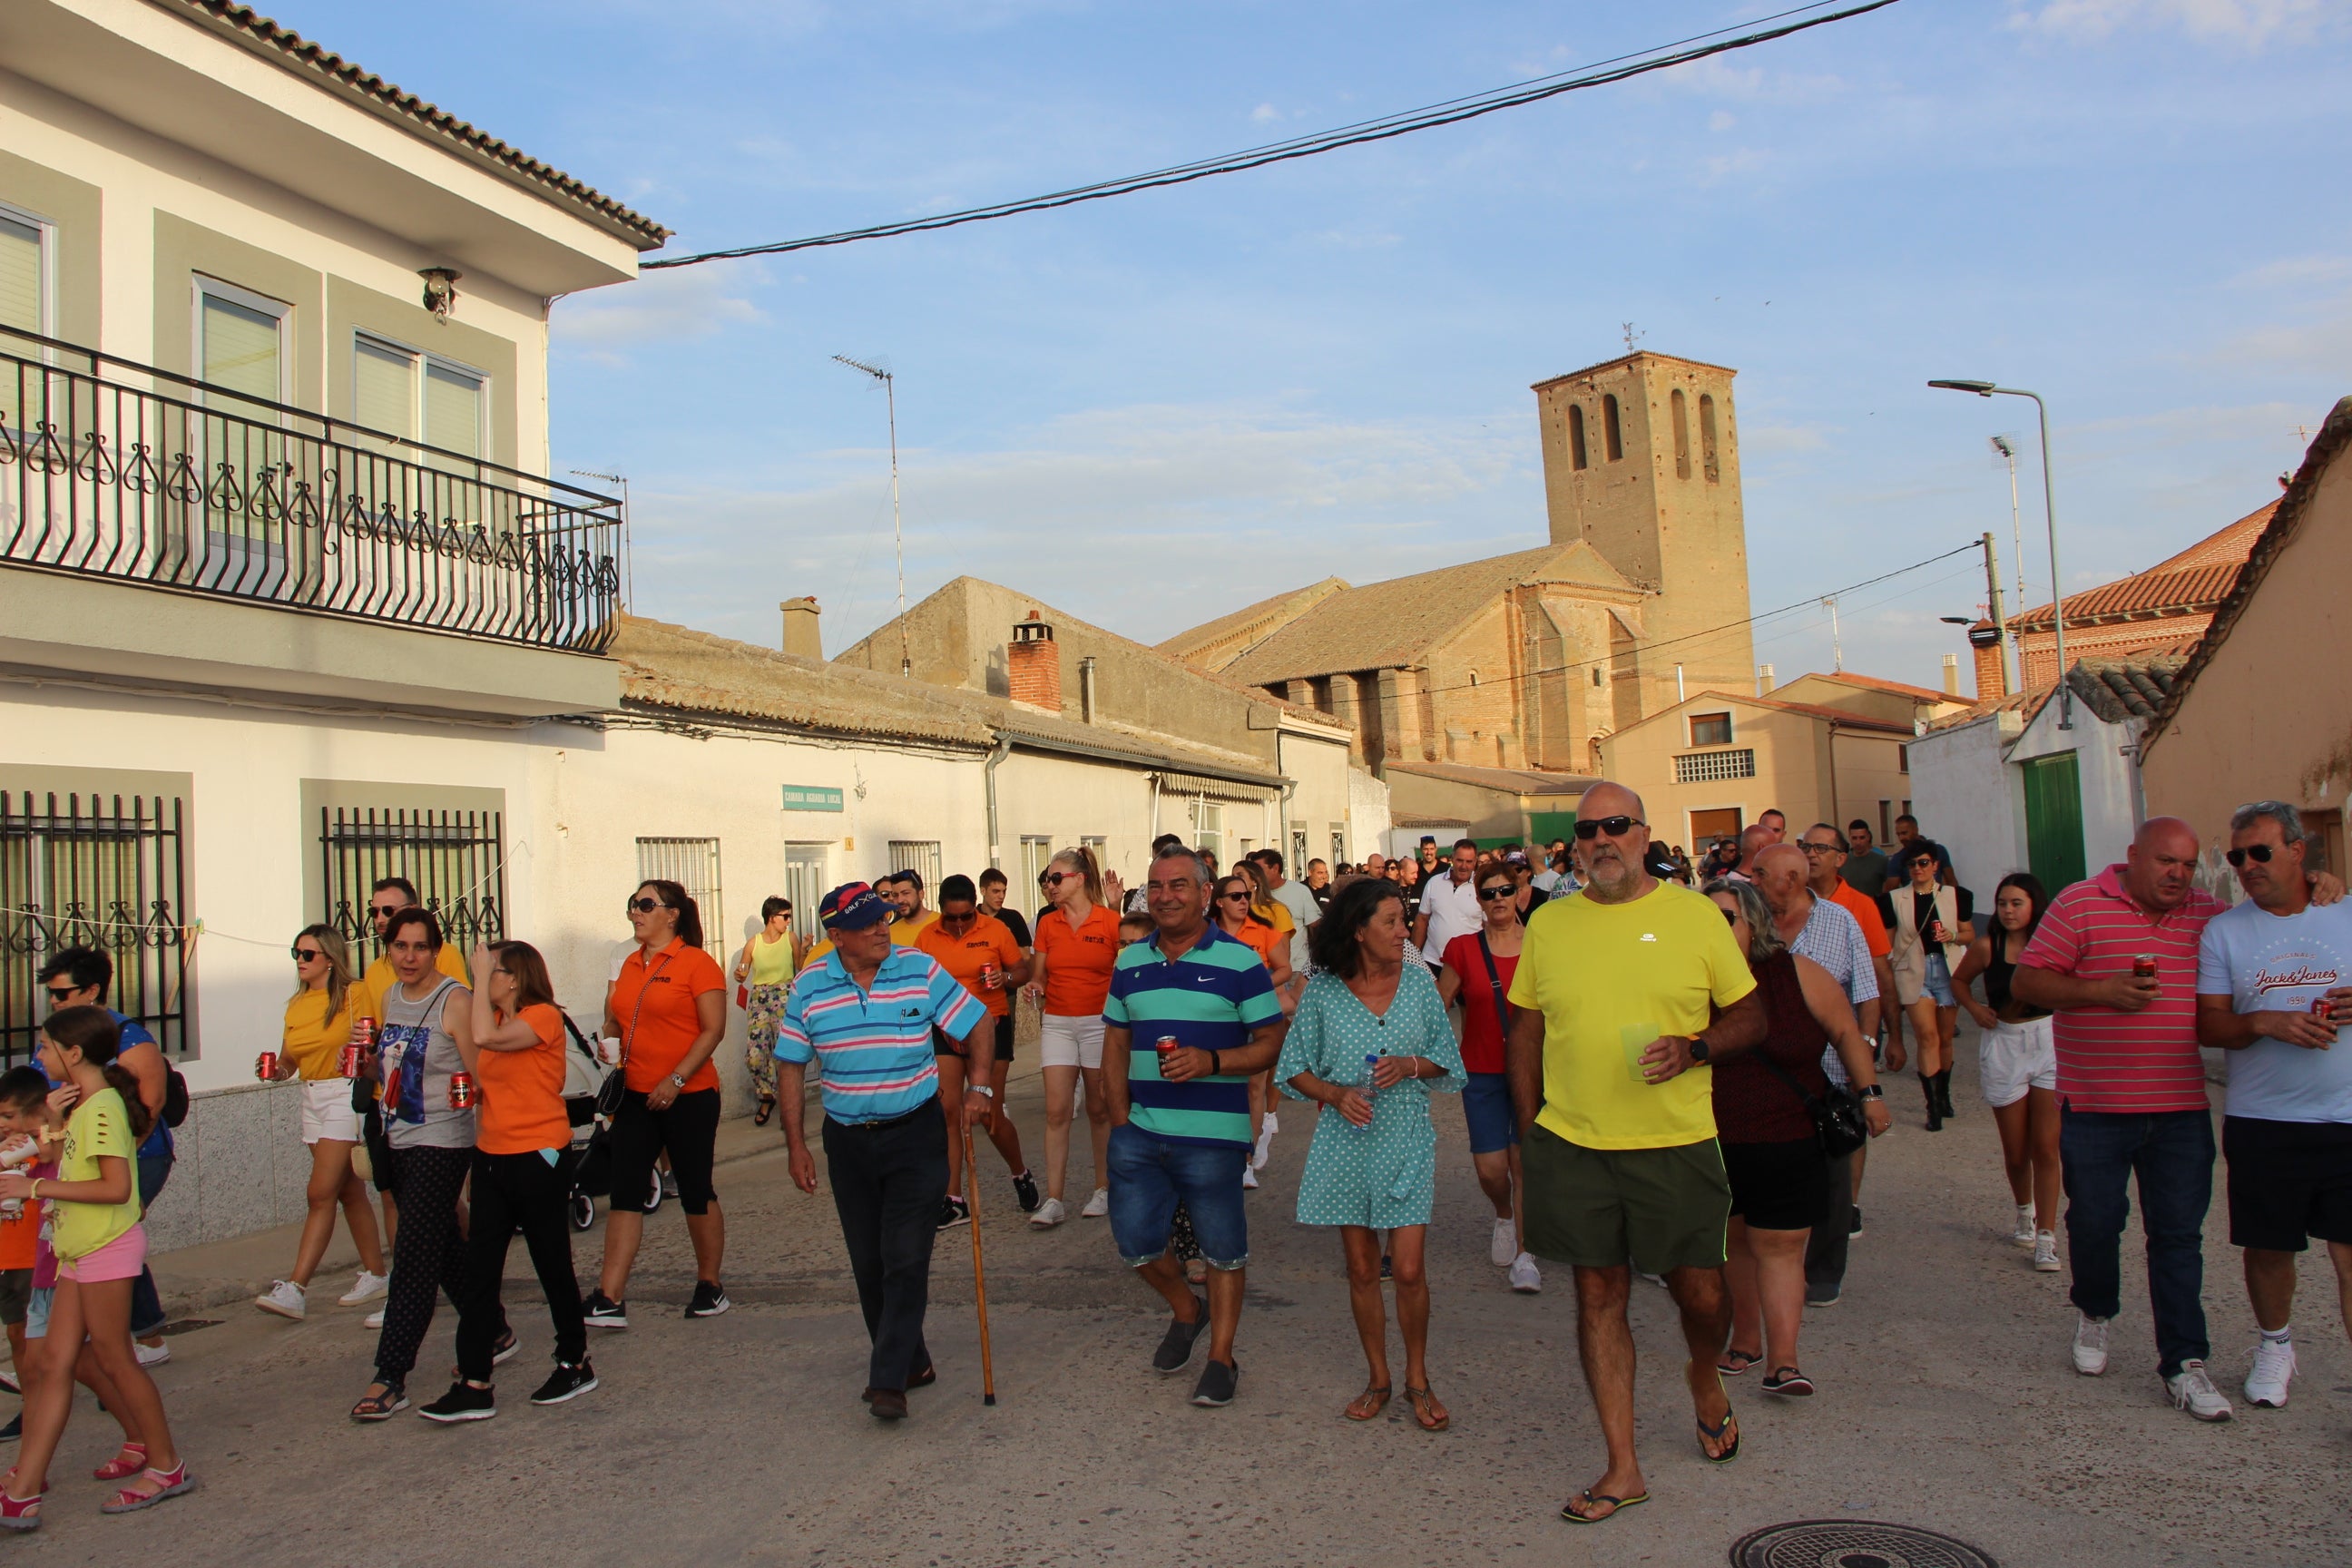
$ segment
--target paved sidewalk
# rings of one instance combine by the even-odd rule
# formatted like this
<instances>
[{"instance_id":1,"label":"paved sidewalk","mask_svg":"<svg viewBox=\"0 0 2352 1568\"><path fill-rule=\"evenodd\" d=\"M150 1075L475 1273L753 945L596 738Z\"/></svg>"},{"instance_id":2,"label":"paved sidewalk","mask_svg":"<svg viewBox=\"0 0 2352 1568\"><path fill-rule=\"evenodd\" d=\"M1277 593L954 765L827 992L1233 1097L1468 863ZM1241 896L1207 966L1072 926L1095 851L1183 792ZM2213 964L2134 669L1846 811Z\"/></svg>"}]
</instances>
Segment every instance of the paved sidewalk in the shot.
<instances>
[{"instance_id":1,"label":"paved sidewalk","mask_svg":"<svg viewBox=\"0 0 2352 1568\"><path fill-rule=\"evenodd\" d=\"M858 1402L865 1344L829 1200L791 1189L776 1131L730 1122L719 1185L730 1229L729 1316L687 1322L688 1251L673 1206L650 1223L625 1331L594 1338L600 1390L552 1411L529 1406L549 1338L519 1246L508 1297L525 1352L506 1369L496 1421L446 1431L408 1417L362 1429L342 1415L366 1382L373 1342L355 1310L327 1305L298 1326L236 1303L285 1267L289 1233L159 1258L169 1289L219 1324L178 1334L159 1381L202 1489L149 1515L102 1520L88 1473L112 1435L85 1396L60 1455L40 1560L214 1563L550 1563L1143 1564L1716 1563L1746 1530L1801 1518L1867 1517L1944 1530L2010 1564L2300 1564L2352 1560L2352 1365L2323 1260L2305 1263L2294 1403L2206 1428L2161 1401L2133 1235L2113 1371L2093 1381L2068 1369L2064 1276L2038 1276L2004 1235L2008 1205L1990 1117L1974 1095L1972 1042L1963 1042L1958 1119L1940 1135L1919 1131L1916 1079L1893 1087L1897 1130L1874 1148L1845 1300L1807 1316L1801 1358L1822 1392L1808 1403L1765 1400L1753 1375L1731 1383L1746 1437L1738 1463L1717 1469L1698 1458L1664 1293L1636 1287L1640 1421L1654 1501L1599 1528L1559 1523L1559 1503L1601 1473L1603 1458L1576 1366L1569 1275L1549 1269L1543 1296L1514 1297L1485 1258L1487 1227L1453 1104L1441 1101L1440 1210L1432 1238L1434 1383L1454 1412L1451 1433L1422 1435L1400 1402L1363 1427L1339 1416L1362 1381L1335 1237L1289 1222L1311 1120L1290 1101L1265 1188L1252 1198L1253 1258L1236 1405L1216 1412L1186 1405L1191 1381L1150 1372L1162 1312L1117 1262L1099 1220L1034 1233L1014 1213L1001 1162L981 1151L998 1407L981 1403L968 1232L940 1237L930 1334L942 1375L899 1428L879 1426ZM2220 1382L2235 1399L2251 1352L2252 1323L2218 1215L2209 1226L2207 1288ZM1039 1085L1030 1067L1010 1099L1033 1159L1043 1157ZM445 1310L414 1384L430 1397L451 1354ZM583 1275L601 1250L594 1232L576 1243ZM1070 1195L1087 1193L1081 1137Z\"/></svg>"}]
</instances>

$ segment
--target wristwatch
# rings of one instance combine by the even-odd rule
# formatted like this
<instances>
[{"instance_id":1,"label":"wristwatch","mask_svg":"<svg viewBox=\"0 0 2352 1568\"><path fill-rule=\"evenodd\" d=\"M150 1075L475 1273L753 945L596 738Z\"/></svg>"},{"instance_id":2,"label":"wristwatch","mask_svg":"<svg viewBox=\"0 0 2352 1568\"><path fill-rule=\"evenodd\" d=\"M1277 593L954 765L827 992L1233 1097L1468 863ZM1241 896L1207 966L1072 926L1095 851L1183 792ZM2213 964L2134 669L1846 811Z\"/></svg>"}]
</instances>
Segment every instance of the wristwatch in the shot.
<instances>
[{"instance_id":1,"label":"wristwatch","mask_svg":"<svg viewBox=\"0 0 2352 1568\"><path fill-rule=\"evenodd\" d=\"M676 1089L682 1091L686 1086L685 1079L677 1074L674 1073L668 1076L668 1082Z\"/></svg>"},{"instance_id":2,"label":"wristwatch","mask_svg":"<svg viewBox=\"0 0 2352 1568\"><path fill-rule=\"evenodd\" d=\"M1883 1099L1884 1093L1883 1087L1876 1083L1860 1087L1856 1091L1860 1098L1866 1100Z\"/></svg>"},{"instance_id":3,"label":"wristwatch","mask_svg":"<svg viewBox=\"0 0 2352 1568\"><path fill-rule=\"evenodd\" d=\"M967 1091L979 1093L992 1100L994 1096L993 1088L987 1086L967 1084Z\"/></svg>"},{"instance_id":4,"label":"wristwatch","mask_svg":"<svg viewBox=\"0 0 2352 1568\"><path fill-rule=\"evenodd\" d=\"M1689 1038L1689 1053L1694 1064L1704 1064L1708 1062L1710 1053L1708 1045L1702 1036L1694 1036Z\"/></svg>"}]
</instances>

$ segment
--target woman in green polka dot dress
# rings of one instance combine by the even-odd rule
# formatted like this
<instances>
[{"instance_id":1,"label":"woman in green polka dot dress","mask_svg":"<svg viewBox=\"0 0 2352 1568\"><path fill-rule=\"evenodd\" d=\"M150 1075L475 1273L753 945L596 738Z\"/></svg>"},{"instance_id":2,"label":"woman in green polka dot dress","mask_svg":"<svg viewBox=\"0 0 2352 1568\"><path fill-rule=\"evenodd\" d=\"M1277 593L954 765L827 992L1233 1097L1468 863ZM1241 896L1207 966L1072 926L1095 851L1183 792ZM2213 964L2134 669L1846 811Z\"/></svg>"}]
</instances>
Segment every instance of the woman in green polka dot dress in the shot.
<instances>
[{"instance_id":1,"label":"woman in green polka dot dress","mask_svg":"<svg viewBox=\"0 0 2352 1568\"><path fill-rule=\"evenodd\" d=\"M1339 1226L1354 1317L1370 1368L1368 1386L1344 1412L1353 1421L1375 1419L1391 1398L1380 1233L1387 1229L1399 1323L1406 1351L1405 1394L1423 1429L1443 1432L1451 1417L1431 1391L1424 1358L1430 1305L1423 1256L1435 1180L1435 1136L1427 1103L1431 1092L1459 1092L1464 1083L1459 1050L1426 966L1406 957L1408 931L1400 889L1384 879L1365 879L1345 888L1309 932L1315 973L1304 991L1275 1074L1285 1093L1332 1108L1318 1120L1300 1186L1297 1215L1301 1224Z\"/></svg>"}]
</instances>

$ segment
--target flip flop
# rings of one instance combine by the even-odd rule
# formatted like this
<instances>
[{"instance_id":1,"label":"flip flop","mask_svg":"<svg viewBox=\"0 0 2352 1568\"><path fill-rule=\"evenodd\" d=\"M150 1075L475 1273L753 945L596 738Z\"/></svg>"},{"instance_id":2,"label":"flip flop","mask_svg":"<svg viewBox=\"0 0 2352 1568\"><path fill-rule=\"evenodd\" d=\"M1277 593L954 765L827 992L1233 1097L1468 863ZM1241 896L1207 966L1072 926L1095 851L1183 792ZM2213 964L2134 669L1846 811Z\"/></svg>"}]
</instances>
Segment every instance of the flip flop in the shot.
<instances>
[{"instance_id":1,"label":"flip flop","mask_svg":"<svg viewBox=\"0 0 2352 1568\"><path fill-rule=\"evenodd\" d=\"M1735 1349L1727 1349L1718 1360L1717 1369L1718 1373L1727 1375L1741 1375L1763 1360L1760 1353L1749 1352ZM1727 1363L1737 1362L1737 1365Z\"/></svg>"},{"instance_id":2,"label":"flip flop","mask_svg":"<svg viewBox=\"0 0 2352 1568\"><path fill-rule=\"evenodd\" d=\"M1442 1415L1434 1421L1428 1419L1429 1411L1437 1405L1430 1387L1416 1387L1407 1384L1404 1391L1417 1424L1424 1432L1442 1433L1450 1427L1450 1413Z\"/></svg>"},{"instance_id":3,"label":"flip flop","mask_svg":"<svg viewBox=\"0 0 2352 1568\"><path fill-rule=\"evenodd\" d=\"M1561 1519L1566 1521L1590 1525L1605 1521L1624 1510L1647 1501L1650 1495L1646 1492L1622 1499L1607 1494L1598 1494L1588 1489L1581 1492L1559 1511ZM1578 1512L1575 1506L1579 1501L1588 1505L1608 1504L1610 1511L1595 1515Z\"/></svg>"},{"instance_id":4,"label":"flip flop","mask_svg":"<svg viewBox=\"0 0 2352 1568\"><path fill-rule=\"evenodd\" d=\"M1695 1423L1699 1433L1702 1457L1714 1465L1728 1464L1738 1458L1740 1446L1740 1436L1737 1429L1736 1413L1728 1407L1721 1422L1712 1426L1703 1421ZM1706 1447L1707 1441L1720 1441L1727 1430L1731 1436L1730 1444L1719 1454L1707 1453Z\"/></svg>"},{"instance_id":5,"label":"flip flop","mask_svg":"<svg viewBox=\"0 0 2352 1568\"><path fill-rule=\"evenodd\" d=\"M1364 1391L1343 1408L1343 1415L1351 1421L1367 1422L1378 1417L1391 1397L1391 1385L1368 1385ZM1359 1412L1367 1401L1371 1401L1370 1409Z\"/></svg>"}]
</instances>

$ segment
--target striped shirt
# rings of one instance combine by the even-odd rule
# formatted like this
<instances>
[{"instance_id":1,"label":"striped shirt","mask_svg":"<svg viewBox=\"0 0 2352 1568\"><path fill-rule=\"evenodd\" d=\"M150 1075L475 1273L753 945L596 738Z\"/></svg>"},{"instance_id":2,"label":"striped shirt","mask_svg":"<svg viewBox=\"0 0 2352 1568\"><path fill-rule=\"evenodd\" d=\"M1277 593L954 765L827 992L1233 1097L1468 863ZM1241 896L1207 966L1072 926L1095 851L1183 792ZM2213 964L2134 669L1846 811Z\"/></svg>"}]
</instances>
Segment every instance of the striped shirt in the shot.
<instances>
[{"instance_id":1,"label":"striped shirt","mask_svg":"<svg viewBox=\"0 0 2352 1568\"><path fill-rule=\"evenodd\" d=\"M1171 1035L1185 1048L1230 1052L1245 1047L1253 1031L1281 1019L1282 1012L1266 968L1254 948L1210 925L1192 947L1172 961L1161 958L1159 935L1128 945L1120 952L1102 1015L1106 1026L1130 1031L1128 1072L1131 1126L1173 1142L1251 1145L1253 1141L1246 1074L1229 1074L1173 1083L1160 1076L1156 1042Z\"/></svg>"},{"instance_id":2,"label":"striped shirt","mask_svg":"<svg viewBox=\"0 0 2352 1568\"><path fill-rule=\"evenodd\" d=\"M2223 908L2212 896L2194 888L2179 907L2154 918L2132 899L2124 882L2125 865L2116 864L2055 894L2018 964L2084 979L2101 979L2129 973L2137 954L2155 957L2161 991L2159 999L2137 1014L2097 1006L2061 1009L2053 1021L2058 1094L2074 1111L2141 1114L2207 1110L2209 1103L2194 1021L2200 946L2206 925Z\"/></svg>"},{"instance_id":3,"label":"striped shirt","mask_svg":"<svg viewBox=\"0 0 2352 1568\"><path fill-rule=\"evenodd\" d=\"M1814 895L1807 923L1789 947L1791 951L1818 963L1838 983L1857 1010L1862 1003L1878 998L1879 994L1867 940L1855 916L1841 901ZM1825 1074L1833 1084L1850 1085L1850 1078L1833 1043L1824 1052L1821 1061Z\"/></svg>"},{"instance_id":4,"label":"striped shirt","mask_svg":"<svg viewBox=\"0 0 2352 1568\"><path fill-rule=\"evenodd\" d=\"M773 1054L782 1062L800 1064L818 1060L823 1107L829 1119L848 1124L892 1120L919 1109L937 1093L932 1027L961 1040L989 1016L981 1003L928 954L916 948L893 946L865 990L849 977L836 952L801 972L787 994Z\"/></svg>"}]
</instances>

